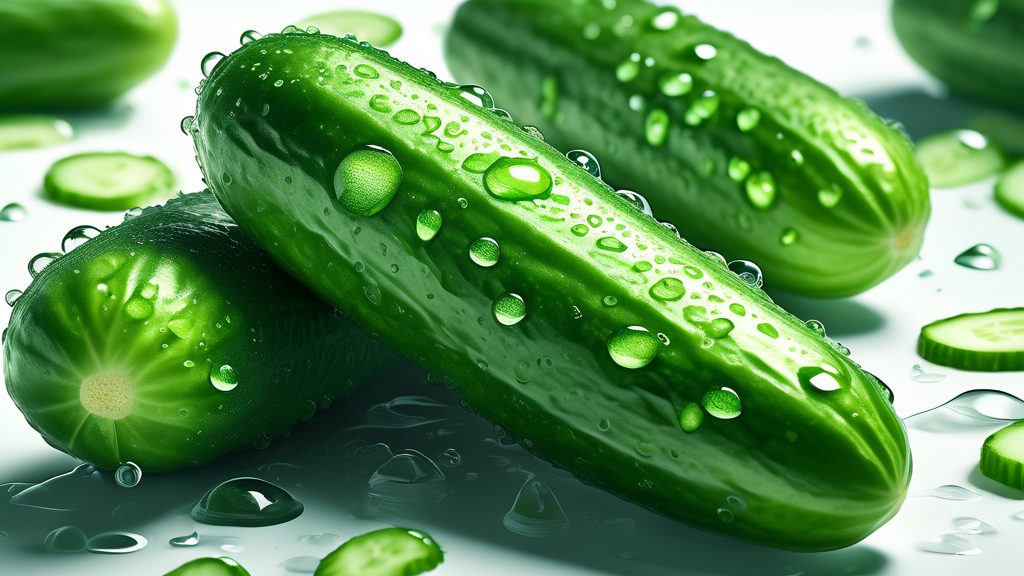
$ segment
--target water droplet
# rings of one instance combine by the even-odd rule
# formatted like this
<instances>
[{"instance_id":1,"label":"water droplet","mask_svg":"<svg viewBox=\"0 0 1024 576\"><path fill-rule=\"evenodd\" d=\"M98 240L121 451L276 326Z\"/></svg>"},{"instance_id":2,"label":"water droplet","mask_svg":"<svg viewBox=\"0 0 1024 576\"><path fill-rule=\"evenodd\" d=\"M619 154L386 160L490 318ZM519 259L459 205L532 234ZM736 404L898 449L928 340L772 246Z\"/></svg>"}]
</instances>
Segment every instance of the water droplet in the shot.
<instances>
[{"instance_id":1,"label":"water droplet","mask_svg":"<svg viewBox=\"0 0 1024 576\"><path fill-rule=\"evenodd\" d=\"M954 519L954 523L957 528L958 532L969 534L993 534L998 531L992 526L976 518L970 517L959 517Z\"/></svg>"},{"instance_id":2,"label":"water droplet","mask_svg":"<svg viewBox=\"0 0 1024 576\"><path fill-rule=\"evenodd\" d=\"M124 488L132 488L138 485L142 478L142 470L138 465L132 462L127 462L119 467L115 472L114 477L117 484Z\"/></svg>"},{"instance_id":3,"label":"water droplet","mask_svg":"<svg viewBox=\"0 0 1024 576\"><path fill-rule=\"evenodd\" d=\"M525 302L521 296L513 293L505 293L498 297L494 302L492 306L492 312L496 320L500 323L507 326L515 325L525 318L526 312Z\"/></svg>"},{"instance_id":4,"label":"water droplet","mask_svg":"<svg viewBox=\"0 0 1024 576\"><path fill-rule=\"evenodd\" d=\"M354 67L353 73L357 76L361 78L368 79L375 79L379 77L378 71L373 67L369 65L365 64L359 64Z\"/></svg>"},{"instance_id":5,"label":"water droplet","mask_svg":"<svg viewBox=\"0 0 1024 576\"><path fill-rule=\"evenodd\" d=\"M842 191L838 189L823 189L818 191L818 200L821 205L827 208L831 208L837 205L842 196Z\"/></svg>"},{"instance_id":6,"label":"water droplet","mask_svg":"<svg viewBox=\"0 0 1024 576\"><path fill-rule=\"evenodd\" d=\"M596 215L591 215L587 217L587 221L590 226L594 228L600 227L603 223L603 219L599 216L595 214Z\"/></svg>"},{"instance_id":7,"label":"water droplet","mask_svg":"<svg viewBox=\"0 0 1024 576\"><path fill-rule=\"evenodd\" d=\"M299 516L303 510L303 506L286 491L275 485L258 478L244 477L228 480L218 485L209 491L191 511L191 515L194 520L207 524L250 527L268 526L287 522Z\"/></svg>"},{"instance_id":8,"label":"water droplet","mask_svg":"<svg viewBox=\"0 0 1024 576\"><path fill-rule=\"evenodd\" d=\"M201 71L204 77L209 77L224 57L224 54L219 52L209 52L201 61Z\"/></svg>"},{"instance_id":9,"label":"water droplet","mask_svg":"<svg viewBox=\"0 0 1024 576\"><path fill-rule=\"evenodd\" d=\"M980 554L982 550L974 546L969 539L961 535L951 533L940 536L937 540L929 541L917 542L916 546L918 550L940 554L959 555L969 556Z\"/></svg>"},{"instance_id":10,"label":"water droplet","mask_svg":"<svg viewBox=\"0 0 1024 576\"><path fill-rule=\"evenodd\" d=\"M242 46L256 40L261 39L262 35L254 30L247 30L241 34L239 41Z\"/></svg>"},{"instance_id":11,"label":"water droplet","mask_svg":"<svg viewBox=\"0 0 1024 576\"><path fill-rule=\"evenodd\" d=\"M659 88L664 95L671 97L681 96L687 94L693 90L693 79L691 75L686 73L670 74L661 77L658 82Z\"/></svg>"},{"instance_id":12,"label":"water droplet","mask_svg":"<svg viewBox=\"0 0 1024 576\"><path fill-rule=\"evenodd\" d=\"M488 167L484 174L483 181L484 187L490 195L498 199L515 201L522 200L543 199L549 197L552 187L552 179L548 171L535 162L525 159L506 157L501 157Z\"/></svg>"},{"instance_id":13,"label":"water droplet","mask_svg":"<svg viewBox=\"0 0 1024 576\"><path fill-rule=\"evenodd\" d=\"M731 523L734 519L734 513L730 510L726 508L718 508L717 513L718 517L725 523Z\"/></svg>"},{"instance_id":14,"label":"water droplet","mask_svg":"<svg viewBox=\"0 0 1024 576\"><path fill-rule=\"evenodd\" d=\"M820 338L825 338L826 334L824 325L819 321L812 319L805 322L804 325L813 333Z\"/></svg>"},{"instance_id":15,"label":"water droplet","mask_svg":"<svg viewBox=\"0 0 1024 576\"><path fill-rule=\"evenodd\" d=\"M555 496L546 485L539 481L531 479L526 482L517 496L514 504L503 520L504 525L511 531L520 535L536 538L551 538L563 535L568 529L569 521L562 510Z\"/></svg>"},{"instance_id":16,"label":"water droplet","mask_svg":"<svg viewBox=\"0 0 1024 576\"><path fill-rule=\"evenodd\" d=\"M798 371L798 379L804 386L808 386L819 391L829 392L841 389L844 386L850 384L849 378L829 363L824 363L819 366L807 366L801 367Z\"/></svg>"},{"instance_id":17,"label":"water droplet","mask_svg":"<svg viewBox=\"0 0 1024 576\"><path fill-rule=\"evenodd\" d=\"M936 373L928 373L919 365L914 365L910 372L910 376L913 380L924 383L934 383L942 381L946 378L946 374Z\"/></svg>"},{"instance_id":18,"label":"water droplet","mask_svg":"<svg viewBox=\"0 0 1024 576\"><path fill-rule=\"evenodd\" d=\"M704 417L704 412L699 404L691 402L684 407L680 414L679 421L681 428L684 432L691 433L697 430L703 421Z\"/></svg>"},{"instance_id":19,"label":"water droplet","mask_svg":"<svg viewBox=\"0 0 1024 576\"><path fill-rule=\"evenodd\" d=\"M489 153L476 153L468 156L462 165L463 170L476 174L483 174L502 156L497 152L491 152Z\"/></svg>"},{"instance_id":20,"label":"water droplet","mask_svg":"<svg viewBox=\"0 0 1024 576\"><path fill-rule=\"evenodd\" d=\"M682 298L685 294L685 287L682 281L672 277L664 277L651 286L649 293L652 298L661 301L676 301Z\"/></svg>"},{"instance_id":21,"label":"water droplet","mask_svg":"<svg viewBox=\"0 0 1024 576\"><path fill-rule=\"evenodd\" d=\"M633 53L630 58L618 65L616 72L616 77L620 82L627 83L635 79L639 74L641 57L639 53Z\"/></svg>"},{"instance_id":22,"label":"water droplet","mask_svg":"<svg viewBox=\"0 0 1024 576\"><path fill-rule=\"evenodd\" d=\"M48 551L56 553L77 553L86 549L88 539L82 530L73 526L65 526L56 529L48 533L44 540L44 545Z\"/></svg>"},{"instance_id":23,"label":"water droplet","mask_svg":"<svg viewBox=\"0 0 1024 576\"><path fill-rule=\"evenodd\" d=\"M13 289L8 291L5 295L5 300L8 305L13 307L18 298L20 298L23 292L17 289Z\"/></svg>"},{"instance_id":24,"label":"water droplet","mask_svg":"<svg viewBox=\"0 0 1024 576\"><path fill-rule=\"evenodd\" d=\"M793 244L797 241L798 237L798 233L795 229L791 228L786 228L783 233L780 239L782 244L788 246Z\"/></svg>"},{"instance_id":25,"label":"water droplet","mask_svg":"<svg viewBox=\"0 0 1024 576\"><path fill-rule=\"evenodd\" d=\"M702 404L705 410L711 415L720 419L732 419L738 417L741 413L741 402L739 396L732 390L728 388L717 388L709 391L702 397Z\"/></svg>"},{"instance_id":26,"label":"water droplet","mask_svg":"<svg viewBox=\"0 0 1024 576\"><path fill-rule=\"evenodd\" d=\"M770 172L763 171L752 175L746 180L746 188L747 196L750 201L755 207L763 210L771 207L775 200L776 196L776 187L774 178Z\"/></svg>"},{"instance_id":27,"label":"water droplet","mask_svg":"<svg viewBox=\"0 0 1024 576\"><path fill-rule=\"evenodd\" d=\"M494 108L494 103L493 99L486 89L480 86L468 84L458 87L458 95L476 105L489 110Z\"/></svg>"},{"instance_id":28,"label":"water droplet","mask_svg":"<svg viewBox=\"0 0 1024 576\"><path fill-rule=\"evenodd\" d=\"M628 190L620 190L615 193L620 197L626 200L637 209L649 216L653 216L652 210L646 198L639 193Z\"/></svg>"},{"instance_id":29,"label":"water droplet","mask_svg":"<svg viewBox=\"0 0 1024 576\"><path fill-rule=\"evenodd\" d=\"M568 159L582 168L591 175L600 178L601 176L601 169L598 160L591 154L584 150L573 150L565 154Z\"/></svg>"},{"instance_id":30,"label":"water droplet","mask_svg":"<svg viewBox=\"0 0 1024 576\"><path fill-rule=\"evenodd\" d=\"M571 232L578 237L582 237L586 236L589 230L589 227L583 224L578 224L571 227Z\"/></svg>"},{"instance_id":31,"label":"water droplet","mask_svg":"<svg viewBox=\"0 0 1024 576\"><path fill-rule=\"evenodd\" d=\"M297 573L304 573L311 574L315 572L320 565L321 559L313 556L301 556L291 558L280 564L285 571Z\"/></svg>"},{"instance_id":32,"label":"water droplet","mask_svg":"<svg viewBox=\"0 0 1024 576\"><path fill-rule=\"evenodd\" d=\"M537 140L544 141L544 137L540 129L535 126L530 125L526 125L522 127L522 131L526 132L530 136L537 139Z\"/></svg>"},{"instance_id":33,"label":"water droplet","mask_svg":"<svg viewBox=\"0 0 1024 576\"><path fill-rule=\"evenodd\" d=\"M66 253L83 244L87 241L99 235L101 232L98 228L88 225L82 225L72 228L64 237L61 244L62 251Z\"/></svg>"},{"instance_id":34,"label":"water droplet","mask_svg":"<svg viewBox=\"0 0 1024 576\"><path fill-rule=\"evenodd\" d=\"M999 269L1001 261L1001 255L995 248L988 244L977 244L957 256L954 260L956 264L970 269L987 271Z\"/></svg>"},{"instance_id":35,"label":"water droplet","mask_svg":"<svg viewBox=\"0 0 1024 576\"><path fill-rule=\"evenodd\" d=\"M632 369L642 368L654 360L662 344L660 340L645 328L638 326L633 326L616 331L610 335L607 341L607 346L610 356L616 364L625 368Z\"/></svg>"},{"instance_id":36,"label":"water droplet","mask_svg":"<svg viewBox=\"0 0 1024 576\"><path fill-rule=\"evenodd\" d=\"M183 536L174 537L169 540L169 545L176 547L190 547L198 545L200 540L200 536L198 532L193 532L192 534Z\"/></svg>"},{"instance_id":37,"label":"water droplet","mask_svg":"<svg viewBox=\"0 0 1024 576\"><path fill-rule=\"evenodd\" d=\"M712 117L718 110L720 103L720 97L713 92L708 91L701 95L701 97L694 101L684 116L684 121L691 126L699 126L703 121Z\"/></svg>"},{"instance_id":38,"label":"water droplet","mask_svg":"<svg viewBox=\"0 0 1024 576\"><path fill-rule=\"evenodd\" d=\"M438 461L444 466L451 468L460 466L462 462L462 456L453 448L449 448L439 454Z\"/></svg>"},{"instance_id":39,"label":"water droplet","mask_svg":"<svg viewBox=\"0 0 1024 576\"><path fill-rule=\"evenodd\" d=\"M738 182L745 180L750 173L751 167L748 162L738 157L732 157L727 166L727 172L732 179Z\"/></svg>"},{"instance_id":40,"label":"water droplet","mask_svg":"<svg viewBox=\"0 0 1024 576\"><path fill-rule=\"evenodd\" d=\"M627 250L627 246L615 237L607 236L608 237L603 237L597 240L596 244L598 248L609 251L619 253L623 252Z\"/></svg>"},{"instance_id":41,"label":"water droplet","mask_svg":"<svg viewBox=\"0 0 1024 576\"><path fill-rule=\"evenodd\" d=\"M735 326L733 322L726 318L716 318L707 324L705 331L708 336L709 337L717 340L725 337L733 330Z\"/></svg>"},{"instance_id":42,"label":"water droplet","mask_svg":"<svg viewBox=\"0 0 1024 576\"><path fill-rule=\"evenodd\" d=\"M697 45L692 48L692 54L697 60L704 61L711 60L717 56L717 48L710 44L703 43Z\"/></svg>"},{"instance_id":43,"label":"water droplet","mask_svg":"<svg viewBox=\"0 0 1024 576\"><path fill-rule=\"evenodd\" d=\"M230 366L225 364L215 369L211 369L209 378L212 385L218 390L225 392L231 391L237 387L239 380L235 370Z\"/></svg>"},{"instance_id":44,"label":"water droplet","mask_svg":"<svg viewBox=\"0 0 1024 576\"><path fill-rule=\"evenodd\" d=\"M660 108L654 108L647 115L645 121L645 136L647 141L651 146L658 147L662 145L666 141L669 130L669 117L666 111Z\"/></svg>"},{"instance_id":45,"label":"water droplet","mask_svg":"<svg viewBox=\"0 0 1024 576\"><path fill-rule=\"evenodd\" d=\"M38 254L31 259L28 264L28 270L32 278L34 278L40 274L49 264L62 256L61 253L52 252L48 253L42 253Z\"/></svg>"},{"instance_id":46,"label":"water droplet","mask_svg":"<svg viewBox=\"0 0 1024 576\"><path fill-rule=\"evenodd\" d=\"M0 221L11 222L18 222L24 220L27 214L27 212L21 204L15 203L9 203L0 210Z\"/></svg>"},{"instance_id":47,"label":"water droplet","mask_svg":"<svg viewBox=\"0 0 1024 576\"><path fill-rule=\"evenodd\" d=\"M424 241L429 241L433 239L440 230L442 223L442 218L439 212L435 210L424 210L417 216L416 225L416 232L418 237Z\"/></svg>"},{"instance_id":48,"label":"water droplet","mask_svg":"<svg viewBox=\"0 0 1024 576\"><path fill-rule=\"evenodd\" d=\"M497 242L490 238L484 238L476 239L469 247L469 255L471 260L478 265L482 267L492 267L496 265L500 259L501 251Z\"/></svg>"},{"instance_id":49,"label":"water droplet","mask_svg":"<svg viewBox=\"0 0 1024 576\"><path fill-rule=\"evenodd\" d=\"M319 534L299 536L299 541L310 545L319 546L327 546L333 548L335 548L346 541L340 536L332 533L319 533Z\"/></svg>"},{"instance_id":50,"label":"water droplet","mask_svg":"<svg viewBox=\"0 0 1024 576\"><path fill-rule=\"evenodd\" d=\"M737 260L728 263L728 268L742 280L746 285L754 287L761 288L763 284L763 277L760 268L752 262L744 260Z\"/></svg>"},{"instance_id":51,"label":"water droplet","mask_svg":"<svg viewBox=\"0 0 1024 576\"><path fill-rule=\"evenodd\" d=\"M410 449L394 456L376 470L367 483L365 490L369 496L371 504L378 509L400 515L409 513L409 507L434 504L441 501L448 493L445 481L445 476L438 466L422 453Z\"/></svg>"},{"instance_id":52,"label":"water droplet","mask_svg":"<svg viewBox=\"0 0 1024 576\"><path fill-rule=\"evenodd\" d=\"M737 125L741 132L746 132L752 130L758 125L761 118L761 111L755 108L745 108L737 114Z\"/></svg>"},{"instance_id":53,"label":"water droplet","mask_svg":"<svg viewBox=\"0 0 1024 576\"><path fill-rule=\"evenodd\" d=\"M179 126L183 134L187 135L191 135L191 131L193 127L194 117L190 115L183 118L181 121Z\"/></svg>"},{"instance_id":54,"label":"water droplet","mask_svg":"<svg viewBox=\"0 0 1024 576\"><path fill-rule=\"evenodd\" d=\"M496 108L491 111L494 115L498 117L506 120L512 122L513 120L511 116L507 111L503 109Z\"/></svg>"},{"instance_id":55,"label":"water droplet","mask_svg":"<svg viewBox=\"0 0 1024 576\"><path fill-rule=\"evenodd\" d=\"M382 148L374 146L365 146L357 149L346 156L339 166L334 176L334 188L339 203L350 213L362 216L371 216L383 210L393 199L403 179L403 172L398 162L390 152Z\"/></svg>"},{"instance_id":56,"label":"water droplet","mask_svg":"<svg viewBox=\"0 0 1024 576\"><path fill-rule=\"evenodd\" d=\"M651 27L657 30L664 31L671 30L678 24L679 18L679 14L676 10L670 9L666 9L655 16L651 22Z\"/></svg>"},{"instance_id":57,"label":"water droplet","mask_svg":"<svg viewBox=\"0 0 1024 576\"><path fill-rule=\"evenodd\" d=\"M618 302L616 296L609 295L604 297L602 301L604 305L608 307L612 307L616 306Z\"/></svg>"},{"instance_id":58,"label":"water droplet","mask_svg":"<svg viewBox=\"0 0 1024 576\"><path fill-rule=\"evenodd\" d=\"M88 552L98 554L125 554L135 552L142 549L148 545L148 540L144 537L138 534L117 531L98 534L88 539L86 549Z\"/></svg>"}]
</instances>

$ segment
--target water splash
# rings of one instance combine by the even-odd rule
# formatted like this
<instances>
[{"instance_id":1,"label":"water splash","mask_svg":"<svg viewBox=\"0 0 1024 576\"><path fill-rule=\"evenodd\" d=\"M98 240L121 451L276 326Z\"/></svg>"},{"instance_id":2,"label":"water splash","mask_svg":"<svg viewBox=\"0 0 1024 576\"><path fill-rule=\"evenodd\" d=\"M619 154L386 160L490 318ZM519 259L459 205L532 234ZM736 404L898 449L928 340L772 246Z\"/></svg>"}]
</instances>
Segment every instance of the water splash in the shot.
<instances>
[{"instance_id":1,"label":"water splash","mask_svg":"<svg viewBox=\"0 0 1024 576\"><path fill-rule=\"evenodd\" d=\"M512 507L503 519L503 523L510 531L524 536L536 538L551 538L563 535L568 529L569 521L562 510L555 496L546 485L539 481L530 478L522 487Z\"/></svg>"},{"instance_id":2,"label":"water splash","mask_svg":"<svg viewBox=\"0 0 1024 576\"><path fill-rule=\"evenodd\" d=\"M928 373L919 365L915 365L911 368L910 377L915 381L923 383L934 383L942 381L946 378L946 374L936 373Z\"/></svg>"},{"instance_id":3,"label":"water splash","mask_svg":"<svg viewBox=\"0 0 1024 576\"><path fill-rule=\"evenodd\" d=\"M448 492L444 474L434 462L416 450L408 449L396 455L375 471L367 483L365 490L369 497L372 505L379 510L401 515L408 512L409 507L430 505L442 501Z\"/></svg>"},{"instance_id":4,"label":"water splash","mask_svg":"<svg viewBox=\"0 0 1024 576\"><path fill-rule=\"evenodd\" d=\"M946 534L933 541L918 542L916 545L917 549L922 551L941 554L956 555L976 555L982 553L981 549L975 547L969 539L961 535L950 533L952 534Z\"/></svg>"},{"instance_id":5,"label":"water splash","mask_svg":"<svg viewBox=\"0 0 1024 576\"><path fill-rule=\"evenodd\" d=\"M962 394L937 407L908 417L903 420L907 426L920 430L935 432L954 432L977 426L1000 427L1018 420L1024 420L1024 401L1005 392L986 390L973 390Z\"/></svg>"}]
</instances>

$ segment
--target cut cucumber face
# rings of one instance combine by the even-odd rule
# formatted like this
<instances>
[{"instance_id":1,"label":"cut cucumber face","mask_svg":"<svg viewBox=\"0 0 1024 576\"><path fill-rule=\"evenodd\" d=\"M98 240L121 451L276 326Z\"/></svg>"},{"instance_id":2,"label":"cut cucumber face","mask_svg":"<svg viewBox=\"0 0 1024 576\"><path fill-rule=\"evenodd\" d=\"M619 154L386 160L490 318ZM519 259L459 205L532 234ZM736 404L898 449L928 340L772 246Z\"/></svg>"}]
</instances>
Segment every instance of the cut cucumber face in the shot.
<instances>
[{"instance_id":1,"label":"cut cucumber face","mask_svg":"<svg viewBox=\"0 0 1024 576\"><path fill-rule=\"evenodd\" d=\"M986 439L981 451L980 470L985 476L1003 484L1019 490L1024 490L1024 421L1020 421L997 431Z\"/></svg>"},{"instance_id":2,"label":"cut cucumber face","mask_svg":"<svg viewBox=\"0 0 1024 576\"><path fill-rule=\"evenodd\" d=\"M1007 170L1001 177L995 188L995 199L1002 207L1011 213L1021 218L1024 218L1024 162L1019 162Z\"/></svg>"},{"instance_id":3,"label":"cut cucumber face","mask_svg":"<svg viewBox=\"0 0 1024 576\"><path fill-rule=\"evenodd\" d=\"M428 535L419 531L396 527L374 531L351 539L324 558L319 565L314 576L411 576L432 570L443 561L443 552L436 542Z\"/></svg>"},{"instance_id":4,"label":"cut cucumber face","mask_svg":"<svg viewBox=\"0 0 1024 576\"><path fill-rule=\"evenodd\" d=\"M918 343L918 353L923 359L936 364L970 371L1024 371L1024 308L998 309L983 313L965 314L938 321L923 327Z\"/></svg>"},{"instance_id":5,"label":"cut cucumber face","mask_svg":"<svg viewBox=\"0 0 1024 576\"><path fill-rule=\"evenodd\" d=\"M388 16L371 12L355 10L345 10L325 13L309 17L300 22L297 26L304 29L310 26L315 26L321 33L344 37L347 34L353 34L362 41L368 42L377 47L386 47L397 41L403 32L401 25L394 19Z\"/></svg>"},{"instance_id":6,"label":"cut cucumber face","mask_svg":"<svg viewBox=\"0 0 1024 576\"><path fill-rule=\"evenodd\" d=\"M72 139L74 131L71 125L66 121L48 116L26 115L16 115L0 118L0 151L24 149L41 148L62 144Z\"/></svg>"},{"instance_id":7,"label":"cut cucumber face","mask_svg":"<svg viewBox=\"0 0 1024 576\"><path fill-rule=\"evenodd\" d=\"M45 179L44 192L51 199L68 205L97 210L123 210L142 205L159 194L168 194L176 182L170 169L157 159L149 156L136 156L124 153L88 153L73 156L60 160L52 166Z\"/></svg>"},{"instance_id":8,"label":"cut cucumber face","mask_svg":"<svg viewBox=\"0 0 1024 576\"><path fill-rule=\"evenodd\" d=\"M930 135L918 142L915 155L925 171L933 188L948 188L976 182L999 172L1006 165L1003 153L996 144L980 133L970 130L957 130Z\"/></svg>"}]
</instances>

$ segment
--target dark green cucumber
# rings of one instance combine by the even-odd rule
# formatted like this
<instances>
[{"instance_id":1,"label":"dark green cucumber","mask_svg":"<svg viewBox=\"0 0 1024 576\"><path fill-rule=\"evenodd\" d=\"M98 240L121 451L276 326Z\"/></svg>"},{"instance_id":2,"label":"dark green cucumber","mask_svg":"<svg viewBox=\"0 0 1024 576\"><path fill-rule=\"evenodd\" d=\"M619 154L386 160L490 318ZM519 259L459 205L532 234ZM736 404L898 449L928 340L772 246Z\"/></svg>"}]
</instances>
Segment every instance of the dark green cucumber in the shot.
<instances>
[{"instance_id":1,"label":"dark green cucumber","mask_svg":"<svg viewBox=\"0 0 1024 576\"><path fill-rule=\"evenodd\" d=\"M1024 110L1024 41L1024 0L894 0L892 16L895 32L904 49L916 62L955 91L1005 105L1020 110Z\"/></svg>"},{"instance_id":2,"label":"dark green cucumber","mask_svg":"<svg viewBox=\"0 0 1024 576\"><path fill-rule=\"evenodd\" d=\"M185 195L150 209L93 237L42 268L24 293L14 301L9 327L4 333L4 374L8 392L27 420L51 445L89 463L109 469L132 461L145 472L167 472L203 464L226 452L254 443L259 446L358 386L359 381L381 372L396 357L346 317L332 309L280 270L238 229L209 192ZM86 236L79 227L71 232L65 242L79 241ZM34 270L46 260L34 259Z\"/></svg>"},{"instance_id":3,"label":"dark green cucumber","mask_svg":"<svg viewBox=\"0 0 1024 576\"><path fill-rule=\"evenodd\" d=\"M553 148L486 107L490 97L480 88L447 84L352 38L290 33L267 35L226 56L203 84L192 129L202 168L229 215L289 273L431 370L445 374L467 405L519 438L521 444L597 486L670 517L731 537L799 551L845 547L863 538L893 515L903 500L910 474L910 454L902 423L865 373L826 341L729 270L720 258L693 248ZM690 404L708 412L699 423Z\"/></svg>"},{"instance_id":4,"label":"dark green cucumber","mask_svg":"<svg viewBox=\"0 0 1024 576\"><path fill-rule=\"evenodd\" d=\"M599 159L603 177L613 186L634 190L645 196L657 217L675 225L687 240L703 248L758 262L768 284L803 295L838 298L863 292L897 272L918 255L930 209L927 180L915 162L909 140L864 107L728 34L669 8L637 0L618 0L611 9L601 1L565 2L554 0L472 0L461 5L447 37L446 59L457 79L488 87L498 106L509 111L518 123L538 126L548 142L562 151L583 147Z\"/></svg>"}]
</instances>

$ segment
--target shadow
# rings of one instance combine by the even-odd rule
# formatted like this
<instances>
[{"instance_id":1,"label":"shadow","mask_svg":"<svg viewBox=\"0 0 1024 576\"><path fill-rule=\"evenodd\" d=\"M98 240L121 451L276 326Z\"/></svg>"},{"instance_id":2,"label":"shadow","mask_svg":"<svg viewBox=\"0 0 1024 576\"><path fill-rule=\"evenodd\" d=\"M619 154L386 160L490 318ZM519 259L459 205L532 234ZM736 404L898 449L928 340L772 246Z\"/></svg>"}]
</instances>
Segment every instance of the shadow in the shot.
<instances>
[{"instance_id":1,"label":"shadow","mask_svg":"<svg viewBox=\"0 0 1024 576\"><path fill-rule=\"evenodd\" d=\"M873 309L853 299L843 299L825 300L808 298L766 287L765 291L773 301L788 312L805 321L815 318L824 325L828 336L834 338L858 335L876 331L885 325L885 318Z\"/></svg>"},{"instance_id":2,"label":"shadow","mask_svg":"<svg viewBox=\"0 0 1024 576\"><path fill-rule=\"evenodd\" d=\"M1013 488L1000 483L985 476L980 469L980 465L976 465L971 471L969 475L968 480L972 486L993 494L1006 498L1016 500L1024 500L1024 491Z\"/></svg>"},{"instance_id":3,"label":"shadow","mask_svg":"<svg viewBox=\"0 0 1024 576\"><path fill-rule=\"evenodd\" d=\"M147 476L133 489L118 488L108 471L70 479L37 503L76 508L68 513L18 506L0 497L0 517L9 536L6 553L48 554L40 544L48 532L62 525L76 525L88 534L109 530L145 531L153 520L187 515L192 506L213 486L235 476L256 476L284 487L319 516L327 514L456 533L473 540L602 572L628 576L682 574L734 575L803 573L807 575L876 574L888 564L888 557L864 544L826 553L794 553L731 540L679 524L581 482L504 438L504 433L484 419L461 409L457 396L442 387L429 384L426 372L409 365L385 380L362 387L354 399L327 410L287 438L277 439L264 450L248 450L219 459L206 467L171 474ZM442 499L376 508L366 483L392 455L413 449L434 460L443 472ZM569 521L568 532L557 538L531 538L509 531L502 521L526 481L533 477L547 484ZM1 482L41 480L46 467L4 470ZM457 462L439 456L451 448L461 456ZM381 406L399 397L405 401Z\"/></svg>"}]
</instances>

